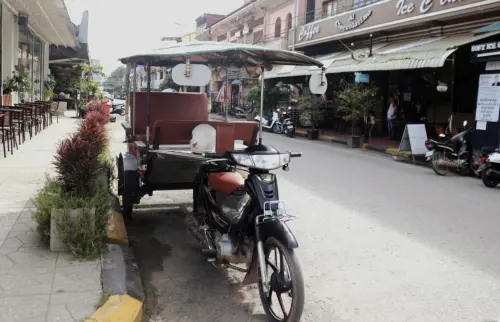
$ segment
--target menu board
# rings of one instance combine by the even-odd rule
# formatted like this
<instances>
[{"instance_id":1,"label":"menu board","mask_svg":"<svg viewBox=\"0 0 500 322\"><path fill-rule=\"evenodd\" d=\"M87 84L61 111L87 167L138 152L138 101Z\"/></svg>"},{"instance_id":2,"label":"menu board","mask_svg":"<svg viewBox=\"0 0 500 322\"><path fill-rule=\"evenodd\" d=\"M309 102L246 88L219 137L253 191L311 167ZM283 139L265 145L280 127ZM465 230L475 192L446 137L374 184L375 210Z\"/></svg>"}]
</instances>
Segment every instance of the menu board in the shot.
<instances>
[{"instance_id":1,"label":"menu board","mask_svg":"<svg viewBox=\"0 0 500 322\"><path fill-rule=\"evenodd\" d=\"M476 115L475 119L478 121L489 122L494 122L498 121L499 117L500 105L500 74L481 74L479 81L478 94L476 111Z\"/></svg>"}]
</instances>

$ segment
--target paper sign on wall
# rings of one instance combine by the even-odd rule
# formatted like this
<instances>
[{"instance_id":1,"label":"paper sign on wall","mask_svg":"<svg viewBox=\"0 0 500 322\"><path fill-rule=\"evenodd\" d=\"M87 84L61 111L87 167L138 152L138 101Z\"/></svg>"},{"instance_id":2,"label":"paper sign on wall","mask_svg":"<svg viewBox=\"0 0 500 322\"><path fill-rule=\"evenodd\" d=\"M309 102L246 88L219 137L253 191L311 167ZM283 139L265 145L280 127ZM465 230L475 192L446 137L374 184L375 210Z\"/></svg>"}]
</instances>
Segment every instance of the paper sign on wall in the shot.
<instances>
[{"instance_id":1,"label":"paper sign on wall","mask_svg":"<svg viewBox=\"0 0 500 322\"><path fill-rule=\"evenodd\" d=\"M499 117L500 105L500 74L482 74L479 79L478 94L476 110L476 121L490 122L494 122L498 121Z\"/></svg>"}]
</instances>

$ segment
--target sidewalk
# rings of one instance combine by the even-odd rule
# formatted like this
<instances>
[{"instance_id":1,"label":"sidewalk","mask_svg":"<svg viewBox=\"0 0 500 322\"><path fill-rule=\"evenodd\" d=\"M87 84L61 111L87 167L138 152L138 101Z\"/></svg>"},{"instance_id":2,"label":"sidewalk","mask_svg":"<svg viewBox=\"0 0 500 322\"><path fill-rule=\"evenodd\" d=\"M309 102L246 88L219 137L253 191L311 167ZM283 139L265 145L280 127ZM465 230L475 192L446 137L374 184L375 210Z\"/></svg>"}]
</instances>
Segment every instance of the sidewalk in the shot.
<instances>
[{"instance_id":1,"label":"sidewalk","mask_svg":"<svg viewBox=\"0 0 500 322\"><path fill-rule=\"evenodd\" d=\"M411 152L399 152L399 144L397 141L382 139L374 138L376 139L370 139L370 143L362 143L362 149L370 150L387 154L394 156L407 157L411 156ZM343 144L347 144L347 139L348 135L344 135L336 133L329 131L324 131L320 130L320 134L318 139L322 141L338 143ZM298 136L307 137L307 129L301 128L296 128L296 135Z\"/></svg>"},{"instance_id":2,"label":"sidewalk","mask_svg":"<svg viewBox=\"0 0 500 322\"><path fill-rule=\"evenodd\" d=\"M19 150L15 150L14 154L0 159L0 321L17 322L65 322L82 321L92 315L101 296L101 261L83 262L72 261L70 254L50 252L47 246L43 245L36 229L37 225L31 218L33 207L30 199L42 185L46 173L51 171L51 163L59 140L76 128L76 120L60 117L58 124L55 122L36 136L19 146Z\"/></svg>"}]
</instances>

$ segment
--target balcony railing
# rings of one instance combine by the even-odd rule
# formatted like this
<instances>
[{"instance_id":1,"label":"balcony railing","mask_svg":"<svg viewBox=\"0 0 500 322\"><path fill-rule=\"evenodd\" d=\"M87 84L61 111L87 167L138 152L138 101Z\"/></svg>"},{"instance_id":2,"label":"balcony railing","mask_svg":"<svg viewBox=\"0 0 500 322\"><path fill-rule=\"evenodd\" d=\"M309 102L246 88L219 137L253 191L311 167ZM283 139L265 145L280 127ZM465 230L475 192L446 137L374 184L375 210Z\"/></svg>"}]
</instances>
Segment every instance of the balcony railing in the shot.
<instances>
[{"instance_id":1,"label":"balcony railing","mask_svg":"<svg viewBox=\"0 0 500 322\"><path fill-rule=\"evenodd\" d=\"M376 3L381 0L354 0L354 3L348 5L337 2L337 4L329 13L321 7L311 11L309 11L304 14L297 16L297 26L301 26L315 21L321 19L329 17L334 17L337 15L347 12L362 8L371 4Z\"/></svg>"}]
</instances>

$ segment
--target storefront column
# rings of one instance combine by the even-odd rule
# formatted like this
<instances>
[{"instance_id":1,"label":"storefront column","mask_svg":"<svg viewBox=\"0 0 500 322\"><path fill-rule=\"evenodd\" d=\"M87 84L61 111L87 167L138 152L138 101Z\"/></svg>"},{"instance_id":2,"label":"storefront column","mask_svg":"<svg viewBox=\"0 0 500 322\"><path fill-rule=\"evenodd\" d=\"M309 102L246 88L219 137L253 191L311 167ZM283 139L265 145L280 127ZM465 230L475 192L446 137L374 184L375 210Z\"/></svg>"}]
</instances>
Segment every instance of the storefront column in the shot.
<instances>
[{"instance_id":1,"label":"storefront column","mask_svg":"<svg viewBox=\"0 0 500 322\"><path fill-rule=\"evenodd\" d=\"M13 13L5 6L2 6L2 76L2 83L7 77L11 77L17 63L18 58L17 54L18 40L18 27L15 21ZM12 93L13 99L13 103L17 103L17 93Z\"/></svg>"}]
</instances>

